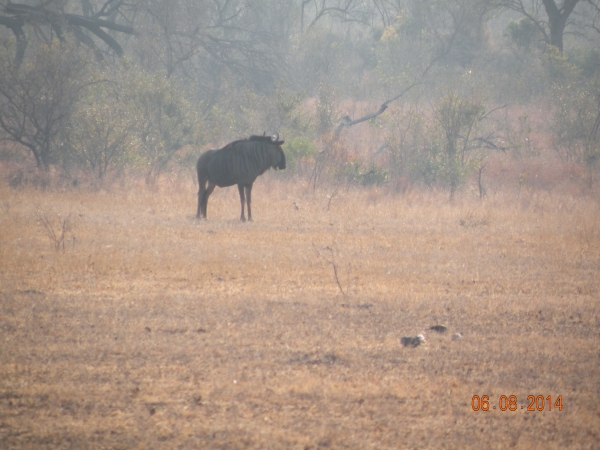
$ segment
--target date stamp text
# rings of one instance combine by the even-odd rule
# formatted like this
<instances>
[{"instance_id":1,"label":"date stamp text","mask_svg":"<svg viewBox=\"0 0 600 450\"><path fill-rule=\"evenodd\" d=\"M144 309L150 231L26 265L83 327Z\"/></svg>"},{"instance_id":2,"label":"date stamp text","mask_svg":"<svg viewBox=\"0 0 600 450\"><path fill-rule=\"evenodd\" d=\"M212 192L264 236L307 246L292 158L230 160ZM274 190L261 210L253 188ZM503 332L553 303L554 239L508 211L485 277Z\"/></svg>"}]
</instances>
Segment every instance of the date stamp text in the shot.
<instances>
[{"instance_id":1,"label":"date stamp text","mask_svg":"<svg viewBox=\"0 0 600 450\"><path fill-rule=\"evenodd\" d=\"M515 411L519 410L530 411L551 411L555 410L562 411L563 406L562 395L554 397L549 395L545 397L542 395L527 395L527 401L523 403L519 403L516 395L502 395L495 401L487 395L477 396L479 395L473 395L471 404L473 411L488 411L492 410L509 411Z\"/></svg>"}]
</instances>

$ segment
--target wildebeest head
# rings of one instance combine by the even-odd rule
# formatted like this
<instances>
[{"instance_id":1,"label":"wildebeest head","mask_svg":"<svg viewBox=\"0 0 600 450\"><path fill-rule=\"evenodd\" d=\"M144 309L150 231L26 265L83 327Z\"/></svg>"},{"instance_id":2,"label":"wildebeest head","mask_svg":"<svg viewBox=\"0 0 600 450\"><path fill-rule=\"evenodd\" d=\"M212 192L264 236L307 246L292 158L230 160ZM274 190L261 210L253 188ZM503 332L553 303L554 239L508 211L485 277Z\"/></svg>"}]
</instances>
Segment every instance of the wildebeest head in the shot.
<instances>
[{"instance_id":1,"label":"wildebeest head","mask_svg":"<svg viewBox=\"0 0 600 450\"><path fill-rule=\"evenodd\" d=\"M272 168L278 170L282 170L286 168L286 164L285 155L281 147L285 141L283 140L279 140L279 136L278 133L271 137L271 141L274 145L275 151L273 155L273 160Z\"/></svg>"}]
</instances>

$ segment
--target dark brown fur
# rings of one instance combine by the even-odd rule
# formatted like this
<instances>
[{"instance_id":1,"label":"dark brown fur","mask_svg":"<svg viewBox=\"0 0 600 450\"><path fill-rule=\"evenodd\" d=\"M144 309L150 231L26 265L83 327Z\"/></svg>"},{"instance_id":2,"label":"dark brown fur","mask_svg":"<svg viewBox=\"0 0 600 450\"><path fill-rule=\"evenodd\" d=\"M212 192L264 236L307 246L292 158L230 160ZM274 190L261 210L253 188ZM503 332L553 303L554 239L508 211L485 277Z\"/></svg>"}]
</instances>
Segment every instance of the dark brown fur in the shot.
<instances>
[{"instance_id":1,"label":"dark brown fur","mask_svg":"<svg viewBox=\"0 0 600 450\"><path fill-rule=\"evenodd\" d=\"M245 221L245 204L247 204L248 214L248 220L252 221L251 208L251 192L253 183L257 177L270 168L279 169L285 169L285 156L280 146L285 142L276 136L272 137L260 136L251 136L251 138L232 142L220 150L208 150L200 156L196 165L199 184L197 218L207 218L207 201L216 186L225 187L237 184L240 196L241 208L241 221Z\"/></svg>"}]
</instances>

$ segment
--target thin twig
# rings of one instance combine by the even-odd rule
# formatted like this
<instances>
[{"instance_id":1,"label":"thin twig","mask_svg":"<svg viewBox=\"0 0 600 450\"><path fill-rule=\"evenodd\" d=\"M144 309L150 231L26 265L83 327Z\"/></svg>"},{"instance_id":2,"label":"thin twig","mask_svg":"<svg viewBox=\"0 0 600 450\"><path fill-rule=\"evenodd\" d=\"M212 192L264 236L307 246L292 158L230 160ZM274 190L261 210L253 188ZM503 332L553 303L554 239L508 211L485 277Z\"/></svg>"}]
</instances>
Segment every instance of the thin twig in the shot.
<instances>
[{"instance_id":1,"label":"thin twig","mask_svg":"<svg viewBox=\"0 0 600 450\"><path fill-rule=\"evenodd\" d=\"M339 186L338 184L335 189L329 197L329 199L327 204L326 211L329 211L331 202L334 197L338 194L338 190Z\"/></svg>"},{"instance_id":2,"label":"thin twig","mask_svg":"<svg viewBox=\"0 0 600 450\"><path fill-rule=\"evenodd\" d=\"M339 289L343 296L347 296L346 295L340 283L337 271L337 266L335 262L334 257L333 249L331 247L327 247L325 248L331 252L331 257L332 259L330 260L324 257L317 248L313 241L313 244L312 242L313 247L317 253L317 255L323 259L333 267L334 274L335 280L337 284Z\"/></svg>"}]
</instances>

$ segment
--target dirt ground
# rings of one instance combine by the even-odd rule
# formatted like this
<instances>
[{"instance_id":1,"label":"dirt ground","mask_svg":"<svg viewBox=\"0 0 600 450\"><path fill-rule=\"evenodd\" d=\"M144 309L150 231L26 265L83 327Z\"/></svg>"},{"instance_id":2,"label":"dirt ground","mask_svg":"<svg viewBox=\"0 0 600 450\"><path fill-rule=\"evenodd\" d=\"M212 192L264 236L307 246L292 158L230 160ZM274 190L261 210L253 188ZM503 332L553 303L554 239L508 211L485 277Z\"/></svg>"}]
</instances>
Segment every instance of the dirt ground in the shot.
<instances>
[{"instance_id":1,"label":"dirt ground","mask_svg":"<svg viewBox=\"0 0 600 450\"><path fill-rule=\"evenodd\" d=\"M595 200L534 192L516 192L479 200L466 193L449 203L447 194L415 192L395 196L375 189L307 192L306 187L264 176L253 191L253 223L240 224L237 189L217 190L209 200L209 221L195 221L196 200L192 183L165 184L152 190L137 185L96 192L0 189L0 447L4 449L49 448L191 448L389 449L458 448L600 448L600 207ZM424 333L427 341L415 348L403 348L399 338ZM427 329L435 324L448 327L444 334Z\"/></svg>"}]
</instances>

